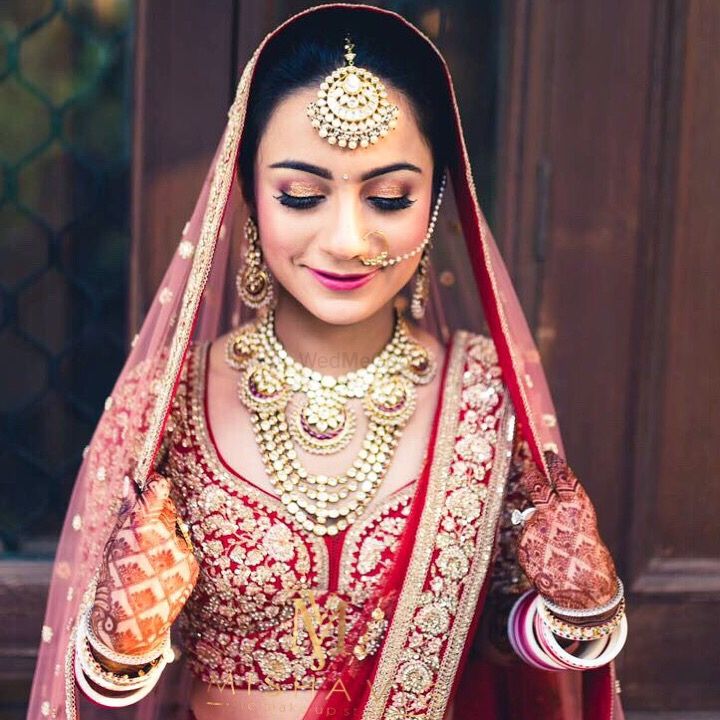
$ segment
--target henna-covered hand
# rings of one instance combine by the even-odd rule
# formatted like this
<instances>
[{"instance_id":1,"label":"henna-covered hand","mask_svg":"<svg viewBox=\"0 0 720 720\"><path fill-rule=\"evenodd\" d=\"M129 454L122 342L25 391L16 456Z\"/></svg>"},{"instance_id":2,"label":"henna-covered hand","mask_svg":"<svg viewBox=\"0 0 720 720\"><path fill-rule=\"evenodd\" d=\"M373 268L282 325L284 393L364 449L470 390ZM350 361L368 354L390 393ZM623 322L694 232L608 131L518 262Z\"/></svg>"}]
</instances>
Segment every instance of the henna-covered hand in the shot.
<instances>
[{"instance_id":1,"label":"henna-covered hand","mask_svg":"<svg viewBox=\"0 0 720 720\"><path fill-rule=\"evenodd\" d=\"M545 456L550 475L549 479L533 465L524 471L519 482L522 489L532 502L536 511L525 523L518 540L518 562L530 581L540 593L559 606L576 609L587 609L600 606L611 600L617 590L617 575L612 557L599 535L595 510L582 485L564 460L554 452L546 452Z\"/></svg>"},{"instance_id":2,"label":"henna-covered hand","mask_svg":"<svg viewBox=\"0 0 720 720\"><path fill-rule=\"evenodd\" d=\"M163 638L192 592L199 572L199 567L188 542L178 530L176 509L170 495L170 480L155 473L134 505L121 516L118 527L105 548L105 558L100 573L90 620L94 633L103 643L116 652L132 655L141 655L160 648Z\"/></svg>"}]
</instances>

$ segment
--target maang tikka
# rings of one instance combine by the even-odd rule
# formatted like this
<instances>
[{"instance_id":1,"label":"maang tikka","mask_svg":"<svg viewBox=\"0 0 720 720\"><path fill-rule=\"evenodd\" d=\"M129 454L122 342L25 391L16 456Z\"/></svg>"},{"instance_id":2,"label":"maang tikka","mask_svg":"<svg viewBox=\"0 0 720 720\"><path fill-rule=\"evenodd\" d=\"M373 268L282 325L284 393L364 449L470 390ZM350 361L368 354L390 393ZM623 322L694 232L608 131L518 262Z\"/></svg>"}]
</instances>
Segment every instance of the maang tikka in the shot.
<instances>
[{"instance_id":1,"label":"maang tikka","mask_svg":"<svg viewBox=\"0 0 720 720\"><path fill-rule=\"evenodd\" d=\"M261 253L258 242L258 227L250 216L244 226L244 232L247 244L243 265L236 276L236 286L238 294L242 300L248 307L256 309L269 305L273 298L273 289L270 270L262 260Z\"/></svg>"},{"instance_id":2,"label":"maang tikka","mask_svg":"<svg viewBox=\"0 0 720 720\"><path fill-rule=\"evenodd\" d=\"M364 148L374 144L396 126L399 108L388 101L386 88L379 78L367 69L354 65L354 43L346 37L344 56L346 63L324 78L317 93L318 99L307 105L307 113L321 138L326 139L328 143L349 149Z\"/></svg>"}]
</instances>

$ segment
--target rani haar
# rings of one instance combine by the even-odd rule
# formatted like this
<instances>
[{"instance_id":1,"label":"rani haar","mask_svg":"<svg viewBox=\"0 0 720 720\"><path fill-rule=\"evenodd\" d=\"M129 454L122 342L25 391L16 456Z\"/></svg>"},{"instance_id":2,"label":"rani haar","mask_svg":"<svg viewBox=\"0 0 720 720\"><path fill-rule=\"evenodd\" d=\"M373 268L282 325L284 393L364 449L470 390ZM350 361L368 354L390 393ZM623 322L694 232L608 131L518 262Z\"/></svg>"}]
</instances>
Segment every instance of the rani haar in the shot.
<instances>
[{"instance_id":1,"label":"rani haar","mask_svg":"<svg viewBox=\"0 0 720 720\"><path fill-rule=\"evenodd\" d=\"M357 520L375 495L388 469L404 427L414 411L416 403L415 386L429 383L436 374L436 361L425 347L410 337L402 312L395 307L393 335L390 340L368 365L340 376L325 375L302 364L290 356L276 336L274 311L270 310L263 318L240 328L228 341L226 358L229 365L240 371L238 395L250 413L253 428L266 470L285 507L305 529L319 535L336 535ZM329 475L310 473L298 458L297 445L312 454L324 455L338 452L351 441L357 424L354 411L348 407L348 400L361 399L368 426L361 448L351 466L345 472ZM295 393L303 393L304 399L293 411L287 408Z\"/></svg>"}]
</instances>

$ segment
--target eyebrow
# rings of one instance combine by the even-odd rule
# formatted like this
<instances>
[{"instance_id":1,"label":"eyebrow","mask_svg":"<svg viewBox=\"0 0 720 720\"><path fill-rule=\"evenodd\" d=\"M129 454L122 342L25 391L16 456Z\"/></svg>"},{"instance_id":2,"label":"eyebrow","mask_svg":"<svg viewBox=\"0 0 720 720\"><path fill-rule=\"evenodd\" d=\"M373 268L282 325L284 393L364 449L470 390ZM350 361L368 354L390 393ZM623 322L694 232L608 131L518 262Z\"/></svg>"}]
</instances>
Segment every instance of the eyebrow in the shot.
<instances>
[{"instance_id":1,"label":"eyebrow","mask_svg":"<svg viewBox=\"0 0 720 720\"><path fill-rule=\"evenodd\" d=\"M271 164L269 168L283 168L304 171L328 180L333 180L333 175L329 170L306 162L293 160L287 160ZM407 170L422 174L422 170L417 166L413 164L405 162L399 162L373 169L361 175L360 180L365 181L377 177L381 175L400 170Z\"/></svg>"}]
</instances>

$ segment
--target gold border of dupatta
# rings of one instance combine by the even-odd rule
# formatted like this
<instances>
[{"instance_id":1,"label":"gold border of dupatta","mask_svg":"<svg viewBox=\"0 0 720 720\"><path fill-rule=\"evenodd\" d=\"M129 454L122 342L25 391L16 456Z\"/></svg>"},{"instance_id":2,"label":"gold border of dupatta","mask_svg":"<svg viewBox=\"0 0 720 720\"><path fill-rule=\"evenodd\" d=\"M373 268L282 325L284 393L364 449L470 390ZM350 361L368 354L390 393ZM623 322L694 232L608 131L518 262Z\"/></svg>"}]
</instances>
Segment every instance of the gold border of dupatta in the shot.
<instances>
[{"instance_id":1,"label":"gold border of dupatta","mask_svg":"<svg viewBox=\"0 0 720 720\"><path fill-rule=\"evenodd\" d=\"M450 496L449 472L456 450L466 364L471 343L484 344L485 353L495 354L491 339L461 330L456 332L451 349L447 381L426 497L409 565L392 622L382 649L373 683L362 720L379 720L399 717L396 711L388 706L391 693L396 686L404 667L411 665L404 652L409 646L410 635L415 631L416 614L423 606L422 597L434 557L439 548L438 541L443 511ZM494 411L499 418L490 469L476 484L483 498L482 507L476 522L475 549L467 570L458 586L459 597L438 668L431 671L433 683L424 717L441 720L448 704L459 662L475 612L494 547L497 522L501 507L511 455L515 416L508 390L503 386L500 402ZM416 661L419 672L417 676L420 686L428 678L423 676L423 662Z\"/></svg>"}]
</instances>

